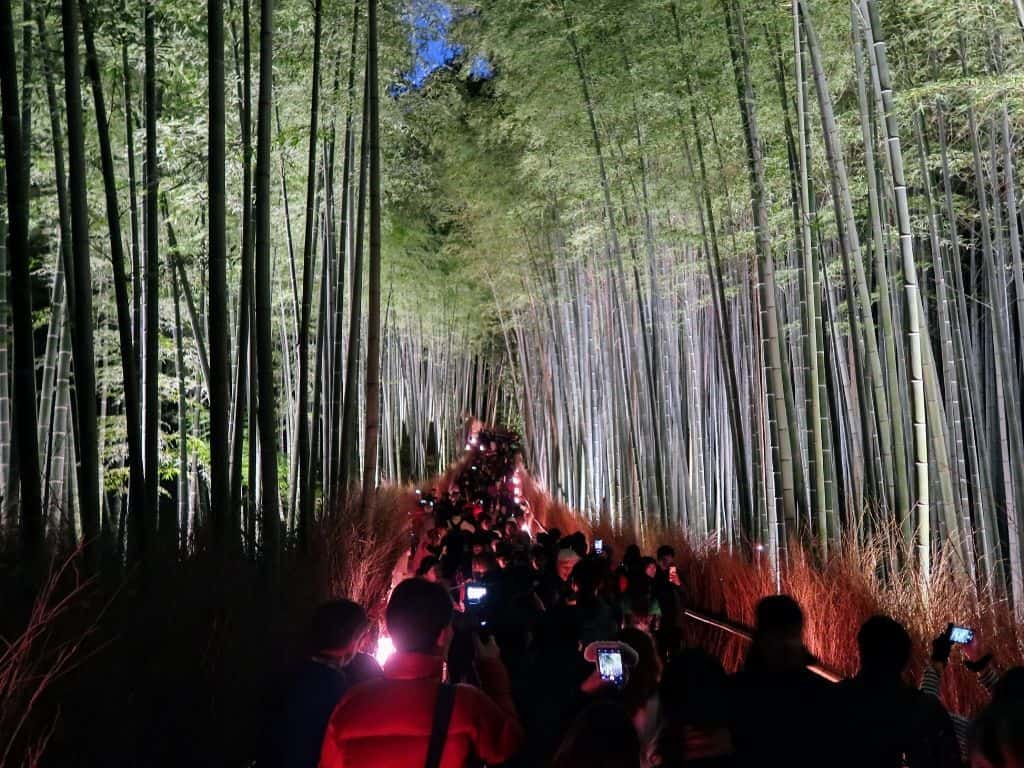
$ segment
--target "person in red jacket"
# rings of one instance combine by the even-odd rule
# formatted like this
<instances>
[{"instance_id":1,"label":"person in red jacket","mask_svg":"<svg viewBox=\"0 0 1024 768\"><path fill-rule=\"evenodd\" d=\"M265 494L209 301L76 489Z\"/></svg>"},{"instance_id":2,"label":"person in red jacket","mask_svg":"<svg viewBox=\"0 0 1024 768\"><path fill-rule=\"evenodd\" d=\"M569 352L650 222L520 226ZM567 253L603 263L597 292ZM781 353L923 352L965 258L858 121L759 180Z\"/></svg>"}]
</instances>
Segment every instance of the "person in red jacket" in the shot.
<instances>
[{"instance_id":1,"label":"person in red jacket","mask_svg":"<svg viewBox=\"0 0 1024 768\"><path fill-rule=\"evenodd\" d=\"M386 609L386 624L396 650L384 666L384 677L355 686L340 702L330 719L321 753L320 768L424 768L435 723L435 709L444 671L446 651L452 636L453 605L446 589L440 585L415 577L397 585ZM483 689L461 684L454 687L454 701L439 764L440 768L464 768L472 757L491 765L507 762L518 751L524 737L511 696L509 679L493 638L485 643L477 639L477 672Z\"/></svg>"}]
</instances>

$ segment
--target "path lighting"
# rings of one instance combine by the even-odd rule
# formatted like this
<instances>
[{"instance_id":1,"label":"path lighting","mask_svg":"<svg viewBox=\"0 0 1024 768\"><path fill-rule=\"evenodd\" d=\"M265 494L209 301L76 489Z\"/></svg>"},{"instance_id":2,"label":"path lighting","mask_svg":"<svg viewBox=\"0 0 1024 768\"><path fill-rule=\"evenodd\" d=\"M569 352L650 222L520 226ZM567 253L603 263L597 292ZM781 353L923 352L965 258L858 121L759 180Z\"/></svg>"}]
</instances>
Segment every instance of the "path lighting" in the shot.
<instances>
[{"instance_id":1,"label":"path lighting","mask_svg":"<svg viewBox=\"0 0 1024 768\"><path fill-rule=\"evenodd\" d=\"M383 667L391 655L395 652L395 648L392 639L388 636L381 635L378 639L377 647L374 656L379 665Z\"/></svg>"}]
</instances>

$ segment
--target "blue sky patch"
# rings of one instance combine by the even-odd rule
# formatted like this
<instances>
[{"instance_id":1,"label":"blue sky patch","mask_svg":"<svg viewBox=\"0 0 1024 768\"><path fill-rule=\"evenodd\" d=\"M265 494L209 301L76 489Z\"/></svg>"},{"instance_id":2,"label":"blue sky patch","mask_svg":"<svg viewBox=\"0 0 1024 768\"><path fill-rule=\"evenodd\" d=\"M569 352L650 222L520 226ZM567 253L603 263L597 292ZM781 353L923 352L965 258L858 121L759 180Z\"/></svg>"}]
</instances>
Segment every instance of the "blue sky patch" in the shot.
<instances>
[{"instance_id":1,"label":"blue sky patch","mask_svg":"<svg viewBox=\"0 0 1024 768\"><path fill-rule=\"evenodd\" d=\"M403 73L404 83L393 86L391 90L396 95L411 89L421 89L435 71L451 65L465 54L465 47L450 37L451 27L456 17L451 4L437 0L410 0L404 19L410 29L409 37L412 61L409 70ZM482 55L476 54L470 64L470 78L478 80L490 79L494 74L493 66Z\"/></svg>"}]
</instances>

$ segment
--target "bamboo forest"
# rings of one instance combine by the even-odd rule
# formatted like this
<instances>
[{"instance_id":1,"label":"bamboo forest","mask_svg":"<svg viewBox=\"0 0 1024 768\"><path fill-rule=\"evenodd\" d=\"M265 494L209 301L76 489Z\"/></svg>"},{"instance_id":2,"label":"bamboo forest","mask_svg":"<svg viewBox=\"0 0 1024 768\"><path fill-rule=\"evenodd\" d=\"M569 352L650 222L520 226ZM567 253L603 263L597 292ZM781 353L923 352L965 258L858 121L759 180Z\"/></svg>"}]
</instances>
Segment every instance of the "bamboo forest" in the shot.
<instances>
[{"instance_id":1,"label":"bamboo forest","mask_svg":"<svg viewBox=\"0 0 1024 768\"><path fill-rule=\"evenodd\" d=\"M345 598L362 605L370 644L386 640L385 604L440 520L434 501L470 487L469 474L493 471L484 518L506 482L529 551L543 549L552 530L614 549L616 567L625 547L671 545L686 586L687 638L736 671L747 641L699 619L751 626L760 597L790 593L805 609L807 649L840 679L858 672L857 626L874 613L892 616L908 628L914 676L947 623L972 627L1006 669L1024 660L1024 0L46 0L0 0L2 143L0 226L0 765L289 765L275 745L279 700L318 603ZM957 666L941 684L946 708L972 718L985 705L976 682ZM552 533L548 568L575 547Z\"/></svg>"}]
</instances>

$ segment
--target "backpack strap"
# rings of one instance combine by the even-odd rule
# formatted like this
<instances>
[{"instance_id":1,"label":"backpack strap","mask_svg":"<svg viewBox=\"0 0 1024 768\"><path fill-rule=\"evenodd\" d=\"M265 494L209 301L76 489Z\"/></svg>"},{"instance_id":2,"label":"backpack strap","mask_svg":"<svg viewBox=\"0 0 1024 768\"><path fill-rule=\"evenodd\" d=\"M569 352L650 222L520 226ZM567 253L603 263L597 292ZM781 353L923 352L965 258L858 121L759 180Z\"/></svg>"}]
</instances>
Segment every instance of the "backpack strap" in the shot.
<instances>
[{"instance_id":1,"label":"backpack strap","mask_svg":"<svg viewBox=\"0 0 1024 768\"><path fill-rule=\"evenodd\" d=\"M456 686L448 683L440 683L434 709L433 721L426 760L424 768L439 768L451 720L455 702Z\"/></svg>"}]
</instances>

